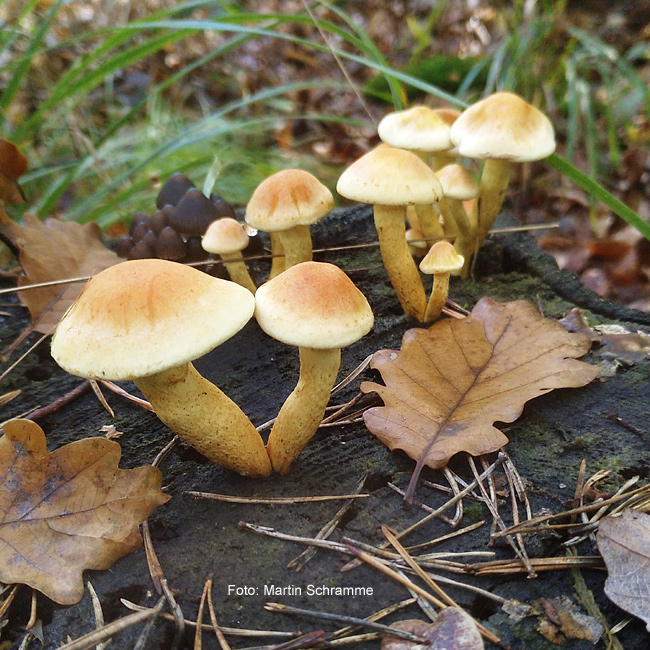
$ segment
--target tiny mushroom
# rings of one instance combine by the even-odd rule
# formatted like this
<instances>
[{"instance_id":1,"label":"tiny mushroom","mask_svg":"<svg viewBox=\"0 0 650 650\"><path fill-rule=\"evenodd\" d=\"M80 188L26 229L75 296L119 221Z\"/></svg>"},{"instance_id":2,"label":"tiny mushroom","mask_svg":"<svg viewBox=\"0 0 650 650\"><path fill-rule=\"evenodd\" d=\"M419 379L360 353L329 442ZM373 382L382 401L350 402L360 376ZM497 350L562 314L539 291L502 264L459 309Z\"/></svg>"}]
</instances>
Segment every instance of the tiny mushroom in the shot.
<instances>
[{"instance_id":1,"label":"tiny mushroom","mask_svg":"<svg viewBox=\"0 0 650 650\"><path fill-rule=\"evenodd\" d=\"M337 186L337 191L347 199L374 204L374 216L383 262L392 285L406 315L422 320L426 307L426 296L418 270L410 254L405 235L405 206L437 203L442 195L442 187L432 170L414 154L404 150L390 147L378 147L354 162L340 177Z\"/></svg>"},{"instance_id":2,"label":"tiny mushroom","mask_svg":"<svg viewBox=\"0 0 650 650\"><path fill-rule=\"evenodd\" d=\"M225 266L231 279L238 284L244 287L254 294L256 291L256 287L247 269L241 253L248 245L249 237L242 226L237 220L230 217L223 217L211 223L202 238L202 246L205 251L219 255L224 261Z\"/></svg>"},{"instance_id":3,"label":"tiny mushroom","mask_svg":"<svg viewBox=\"0 0 650 650\"><path fill-rule=\"evenodd\" d=\"M88 282L81 295L59 323L52 340L52 356L61 367L72 374L92 379L133 380L152 405L159 418L189 444L214 462L247 476L268 476L272 470L261 436L248 418L233 401L196 371L191 361L205 354L237 333L250 319L254 310L254 298L249 291L232 282L215 278L190 267L170 261L153 259L119 263L101 272Z\"/></svg>"},{"instance_id":4,"label":"tiny mushroom","mask_svg":"<svg viewBox=\"0 0 650 650\"><path fill-rule=\"evenodd\" d=\"M479 187L478 210L478 242L480 246L497 216L505 197L509 179L511 162L523 162L539 160L552 154L556 146L553 127L549 119L539 110L515 94L500 91L467 108L453 124L450 131L451 138L461 156L485 159Z\"/></svg>"},{"instance_id":5,"label":"tiny mushroom","mask_svg":"<svg viewBox=\"0 0 650 650\"><path fill-rule=\"evenodd\" d=\"M457 254L453 246L448 241L440 241L433 245L420 263L420 270L426 274L433 274L433 283L432 290L424 317L423 322L431 322L437 319L441 313L448 296L450 274L458 274L464 265L464 258Z\"/></svg>"},{"instance_id":6,"label":"tiny mushroom","mask_svg":"<svg viewBox=\"0 0 650 650\"><path fill-rule=\"evenodd\" d=\"M170 204L176 206L180 201L188 190L195 187L188 177L182 173L176 172L169 177L162 186L156 199L156 205L158 209L162 209L166 205Z\"/></svg>"},{"instance_id":7,"label":"tiny mushroom","mask_svg":"<svg viewBox=\"0 0 650 650\"><path fill-rule=\"evenodd\" d=\"M316 223L332 209L334 202L331 192L310 173L299 169L288 169L276 173L264 180L255 190L246 208L246 222L254 228L278 236L281 244L281 250L279 254L284 253L284 269L312 259L312 243L308 225ZM272 278L282 269L276 264L271 273ZM280 249L276 244L272 254L277 255Z\"/></svg>"},{"instance_id":8,"label":"tiny mushroom","mask_svg":"<svg viewBox=\"0 0 650 650\"><path fill-rule=\"evenodd\" d=\"M317 262L303 262L288 269L259 288L256 294L255 316L261 328L272 337L286 344L299 346L300 364L300 378L295 388L284 403L272 428L268 441L267 450L274 469L280 473L287 473L291 464L315 433L321 421L340 366L340 348L351 344L369 332L373 324L373 315L367 300L342 270L332 264Z\"/></svg>"}]
</instances>

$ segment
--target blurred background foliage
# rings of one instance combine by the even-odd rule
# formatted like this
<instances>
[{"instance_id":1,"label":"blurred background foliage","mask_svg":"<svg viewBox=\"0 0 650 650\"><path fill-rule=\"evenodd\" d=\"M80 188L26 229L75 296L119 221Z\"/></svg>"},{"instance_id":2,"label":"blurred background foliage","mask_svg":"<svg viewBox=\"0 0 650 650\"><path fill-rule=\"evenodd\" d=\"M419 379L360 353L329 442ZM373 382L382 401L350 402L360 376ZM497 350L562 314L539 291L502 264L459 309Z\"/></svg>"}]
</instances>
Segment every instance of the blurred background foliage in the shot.
<instances>
[{"instance_id":1,"label":"blurred background foliage","mask_svg":"<svg viewBox=\"0 0 650 650\"><path fill-rule=\"evenodd\" d=\"M522 0L512 2L472 0L356 0L333 2L290 0L192 0L180 3L169 0L0 0L0 115L3 136L15 142L29 158L30 170L20 180L28 196L26 208L42 217L97 221L112 235L137 211L151 212L160 183L174 171L184 171L199 187L218 170L214 189L231 202L244 204L257 184L270 173L289 166L309 169L332 188L341 170L377 142L375 124L388 111L415 103L462 106L497 90L512 90L543 109L551 118L558 134L558 153L632 209L646 222L650 221L650 5L635 2ZM614 216L611 210L546 163L519 166L511 194L511 206L522 221L534 224L558 220L562 228L542 237L541 244L600 293L642 308L649 308L650 246L637 230Z\"/></svg>"}]
</instances>

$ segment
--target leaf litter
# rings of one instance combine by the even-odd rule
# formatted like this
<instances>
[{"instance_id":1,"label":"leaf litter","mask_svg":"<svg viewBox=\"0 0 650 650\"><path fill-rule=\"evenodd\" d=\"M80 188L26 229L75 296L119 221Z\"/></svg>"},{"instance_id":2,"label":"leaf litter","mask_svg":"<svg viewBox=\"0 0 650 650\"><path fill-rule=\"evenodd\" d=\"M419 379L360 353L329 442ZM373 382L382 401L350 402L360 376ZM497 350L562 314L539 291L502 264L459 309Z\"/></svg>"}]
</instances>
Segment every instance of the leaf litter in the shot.
<instances>
[{"instance_id":1,"label":"leaf litter","mask_svg":"<svg viewBox=\"0 0 650 650\"><path fill-rule=\"evenodd\" d=\"M380 372L385 385L367 381L360 384L363 393L376 392L384 402L384 406L369 408L363 415L368 429L392 450L401 449L417 462L407 497L412 496L417 479L424 465L434 469L443 468L454 454L463 451L475 456L497 451L509 441L494 425L495 421L510 423L520 416L527 401L557 388L584 386L597 376L598 368L576 359L589 351L590 341L585 335L568 333L559 323L541 316L530 303L519 301L501 304L484 297L476 305L468 318L437 321L430 329L411 329L403 336L401 351L381 350L373 355L371 366Z\"/></svg>"},{"instance_id":2,"label":"leaf litter","mask_svg":"<svg viewBox=\"0 0 650 650\"><path fill-rule=\"evenodd\" d=\"M40 591L59 604L74 604L83 596L82 570L87 569L105 569L142 544L138 526L157 507L171 498L160 491L162 476L157 468L146 466L128 470L117 469L121 451L118 443L101 437L89 438L68 444L51 453L47 453L45 435L38 425L28 420L11 420L3 424L5 434L0 440L0 563L0 582L26 584Z\"/></svg>"}]
</instances>

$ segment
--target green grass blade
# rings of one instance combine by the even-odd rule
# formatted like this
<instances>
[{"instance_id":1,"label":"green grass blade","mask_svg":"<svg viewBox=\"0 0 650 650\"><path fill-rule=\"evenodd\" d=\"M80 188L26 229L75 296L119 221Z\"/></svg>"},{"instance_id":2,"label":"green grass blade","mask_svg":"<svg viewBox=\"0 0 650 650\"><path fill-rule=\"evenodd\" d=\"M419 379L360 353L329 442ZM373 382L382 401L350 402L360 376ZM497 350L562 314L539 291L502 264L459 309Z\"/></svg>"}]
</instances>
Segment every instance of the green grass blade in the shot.
<instances>
[{"instance_id":1,"label":"green grass blade","mask_svg":"<svg viewBox=\"0 0 650 650\"><path fill-rule=\"evenodd\" d=\"M564 159L555 153L545 160L551 166L570 179L577 185L584 189L591 196L605 205L617 215L641 233L644 237L650 241L650 225L646 222L634 211L610 193L598 183L572 165Z\"/></svg>"}]
</instances>

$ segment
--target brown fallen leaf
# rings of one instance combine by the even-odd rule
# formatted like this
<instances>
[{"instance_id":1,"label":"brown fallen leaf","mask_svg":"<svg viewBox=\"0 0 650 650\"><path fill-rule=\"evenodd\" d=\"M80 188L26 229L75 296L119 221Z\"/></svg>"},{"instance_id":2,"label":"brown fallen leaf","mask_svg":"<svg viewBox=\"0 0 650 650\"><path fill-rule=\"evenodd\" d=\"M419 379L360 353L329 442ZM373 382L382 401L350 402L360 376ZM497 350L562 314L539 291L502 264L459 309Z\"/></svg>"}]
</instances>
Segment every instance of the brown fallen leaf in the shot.
<instances>
[{"instance_id":1,"label":"brown fallen leaf","mask_svg":"<svg viewBox=\"0 0 650 650\"><path fill-rule=\"evenodd\" d=\"M160 491L161 473L156 467L146 466L128 470L118 469L121 448L118 443L102 438L88 438L66 445L51 453L47 454L45 434L38 425L29 420L15 419L3 424L5 434L0 441L0 582L26 584L40 591L59 604L67 605L78 602L83 594L82 571L86 569L107 569L118 559L138 547L143 542L137 527L157 507L171 498Z\"/></svg>"},{"instance_id":2,"label":"brown fallen leaf","mask_svg":"<svg viewBox=\"0 0 650 650\"><path fill-rule=\"evenodd\" d=\"M16 180L27 170L28 164L27 159L12 142L0 137L0 202L7 204L21 204L25 202L25 198L23 190Z\"/></svg>"},{"instance_id":3,"label":"brown fallen leaf","mask_svg":"<svg viewBox=\"0 0 650 650\"><path fill-rule=\"evenodd\" d=\"M543 614L540 618L539 631L546 639L557 645L561 645L568 639L585 639L593 644L597 644L603 633L603 626L598 619L580 612L576 606L566 596L553 599L540 598L539 604Z\"/></svg>"},{"instance_id":4,"label":"brown fallen leaf","mask_svg":"<svg viewBox=\"0 0 650 650\"><path fill-rule=\"evenodd\" d=\"M25 214L21 225L12 221L4 226L9 238L19 250L19 259L25 275L19 278L18 285L23 286L30 284L91 275L121 261L116 254L102 244L100 227L95 223L81 224L73 222L64 222L54 219L46 219L43 223L33 215ZM80 294L85 282L69 284L20 292L21 299L30 311L35 331L45 334L51 333L63 315Z\"/></svg>"},{"instance_id":5,"label":"brown fallen leaf","mask_svg":"<svg viewBox=\"0 0 650 650\"><path fill-rule=\"evenodd\" d=\"M587 353L590 343L586 336L568 333L559 323L542 317L532 305L523 301L501 304L483 297L467 318L438 321L429 329L411 329L403 336L401 351L381 350L374 354L370 365L381 372L385 386L372 382L361 383L363 393L377 392L385 406L371 408L363 414L366 427L392 450L401 449L418 462L406 498L410 500L419 474L424 464L434 469L444 467L452 456L461 451L477 456L498 450L509 441L494 425L496 421L510 423L520 416L526 401L557 388L584 386L597 376L598 368L574 359Z\"/></svg>"},{"instance_id":6,"label":"brown fallen leaf","mask_svg":"<svg viewBox=\"0 0 650 650\"><path fill-rule=\"evenodd\" d=\"M629 509L625 509L619 517L608 516L600 521L596 538L598 547L607 567L608 575L605 585L605 593L611 601L627 612L642 619L650 633L650 515Z\"/></svg>"},{"instance_id":7,"label":"brown fallen leaf","mask_svg":"<svg viewBox=\"0 0 650 650\"><path fill-rule=\"evenodd\" d=\"M433 623L428 623L418 619L413 619L398 621L390 626L416 635L429 640L429 646L387 635L382 638L381 650L484 650L483 640L477 627L472 618L462 609L455 607L448 607L440 612Z\"/></svg>"}]
</instances>

